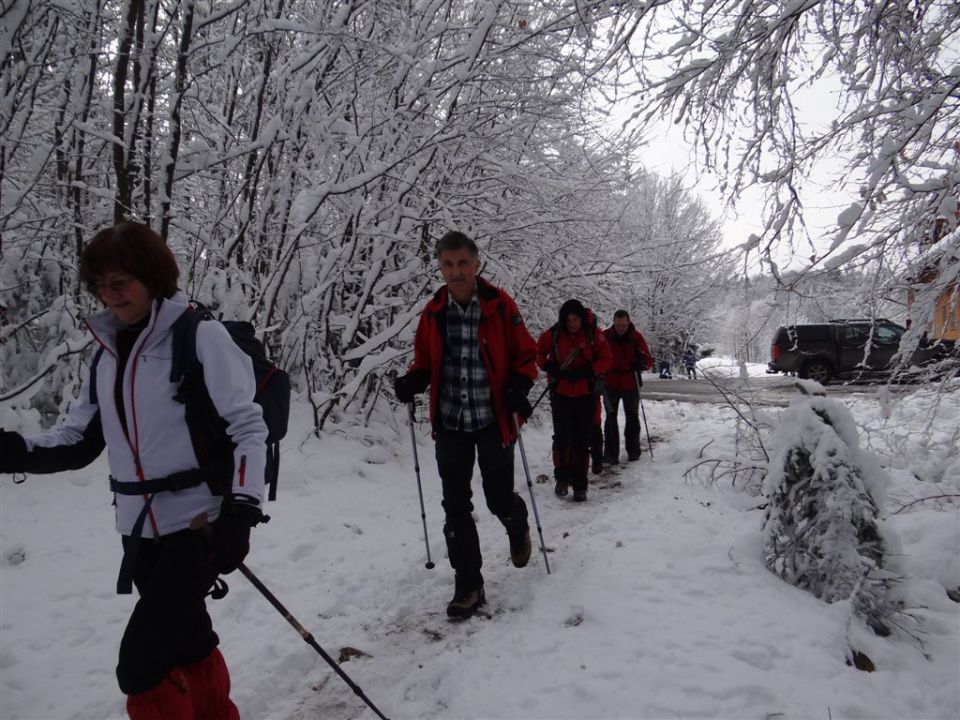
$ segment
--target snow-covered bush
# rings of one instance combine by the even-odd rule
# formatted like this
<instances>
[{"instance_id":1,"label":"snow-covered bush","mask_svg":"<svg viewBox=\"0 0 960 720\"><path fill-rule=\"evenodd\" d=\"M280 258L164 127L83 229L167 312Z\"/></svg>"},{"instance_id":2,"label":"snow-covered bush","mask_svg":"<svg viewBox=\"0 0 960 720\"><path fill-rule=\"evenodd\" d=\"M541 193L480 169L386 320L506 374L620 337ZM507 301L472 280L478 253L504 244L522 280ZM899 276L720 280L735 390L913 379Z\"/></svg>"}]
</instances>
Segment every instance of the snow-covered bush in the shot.
<instances>
[{"instance_id":1,"label":"snow-covered bush","mask_svg":"<svg viewBox=\"0 0 960 720\"><path fill-rule=\"evenodd\" d=\"M769 467L763 489L769 503L764 528L764 553L767 566L786 581L829 603L849 601L854 612L863 617L878 634L889 633L886 621L895 607L887 592L896 577L889 564L888 545L897 546L896 539L889 536L878 519L883 502L886 476L875 456L860 449L856 425L850 412L838 402L820 395L799 397L787 409L773 438Z\"/></svg>"}]
</instances>

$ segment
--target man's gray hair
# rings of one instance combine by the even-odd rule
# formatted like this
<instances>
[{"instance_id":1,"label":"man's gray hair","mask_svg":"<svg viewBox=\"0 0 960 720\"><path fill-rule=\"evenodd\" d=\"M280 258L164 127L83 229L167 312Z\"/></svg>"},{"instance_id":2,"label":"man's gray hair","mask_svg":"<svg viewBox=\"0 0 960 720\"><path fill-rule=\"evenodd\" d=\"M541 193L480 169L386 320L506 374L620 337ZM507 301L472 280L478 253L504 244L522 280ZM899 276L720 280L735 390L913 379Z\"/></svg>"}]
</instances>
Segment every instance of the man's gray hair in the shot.
<instances>
[{"instance_id":1,"label":"man's gray hair","mask_svg":"<svg viewBox=\"0 0 960 720\"><path fill-rule=\"evenodd\" d=\"M442 252L458 250L464 248L468 248L474 258L479 258L479 250L475 242L462 232L456 231L449 231L436 242L435 249L436 257L439 257Z\"/></svg>"}]
</instances>

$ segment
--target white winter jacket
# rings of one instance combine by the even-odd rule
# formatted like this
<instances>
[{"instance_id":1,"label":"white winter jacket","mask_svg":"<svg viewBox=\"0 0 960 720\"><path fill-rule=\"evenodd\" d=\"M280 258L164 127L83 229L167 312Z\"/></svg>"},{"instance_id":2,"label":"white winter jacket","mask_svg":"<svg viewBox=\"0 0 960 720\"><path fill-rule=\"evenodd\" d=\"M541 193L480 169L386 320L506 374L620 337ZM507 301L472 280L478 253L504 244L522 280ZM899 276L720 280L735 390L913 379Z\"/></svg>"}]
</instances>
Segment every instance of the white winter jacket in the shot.
<instances>
[{"instance_id":1,"label":"white winter jacket","mask_svg":"<svg viewBox=\"0 0 960 720\"><path fill-rule=\"evenodd\" d=\"M117 365L116 333L125 326L106 310L86 320L87 325L104 350L96 368L97 404L91 403L88 371L78 400L73 404L65 421L50 433L26 438L28 449L47 448L64 450L90 436L99 424L107 450L111 475L120 482L155 479L199 467L185 419L185 406L173 398L179 386L170 382L173 324L188 307L185 295L179 291L173 298L155 300L149 322L137 338L123 371L122 390L127 433L120 422L114 393ZM235 445L233 491L261 501L263 494L267 431L260 406L254 402L255 380L251 359L233 341L225 327L214 320L197 324L196 349L209 395L221 417L227 422L227 432ZM185 529L198 514L205 513L211 522L219 516L221 498L213 495L205 482L186 489L156 493L141 536L146 537L162 536ZM115 494L117 531L129 535L149 496ZM137 471L138 458L142 474Z\"/></svg>"}]
</instances>

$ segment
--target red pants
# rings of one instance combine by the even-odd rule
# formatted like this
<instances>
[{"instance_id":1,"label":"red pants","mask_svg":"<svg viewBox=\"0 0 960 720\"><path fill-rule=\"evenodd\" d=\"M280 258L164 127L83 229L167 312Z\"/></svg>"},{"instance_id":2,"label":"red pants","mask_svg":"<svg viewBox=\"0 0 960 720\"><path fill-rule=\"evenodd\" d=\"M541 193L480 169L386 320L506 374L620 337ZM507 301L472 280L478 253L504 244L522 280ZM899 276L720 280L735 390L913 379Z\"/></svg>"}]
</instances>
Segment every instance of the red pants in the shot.
<instances>
[{"instance_id":1,"label":"red pants","mask_svg":"<svg viewBox=\"0 0 960 720\"><path fill-rule=\"evenodd\" d=\"M176 668L156 686L144 692L128 696L127 710L131 720L239 720L239 711L229 698L230 682L228 670L222 655L217 648L210 655L199 662L183 668Z\"/></svg>"}]
</instances>

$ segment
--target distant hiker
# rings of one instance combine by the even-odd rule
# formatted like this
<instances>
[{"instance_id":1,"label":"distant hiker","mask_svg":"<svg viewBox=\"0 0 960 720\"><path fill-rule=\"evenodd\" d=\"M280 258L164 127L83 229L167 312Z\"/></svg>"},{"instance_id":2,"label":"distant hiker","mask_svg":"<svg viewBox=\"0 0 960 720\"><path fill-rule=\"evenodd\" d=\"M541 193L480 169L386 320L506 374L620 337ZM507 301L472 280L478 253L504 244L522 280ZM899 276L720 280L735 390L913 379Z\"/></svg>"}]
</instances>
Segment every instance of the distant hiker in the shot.
<instances>
[{"instance_id":1,"label":"distant hiker","mask_svg":"<svg viewBox=\"0 0 960 720\"><path fill-rule=\"evenodd\" d=\"M572 484L574 501L583 501L587 499L589 452L596 409L596 395L602 390L603 376L610 366L610 350L602 333L597 330L591 313L576 299L565 301L560 309L558 322L540 335L537 345L537 363L548 373L552 388L550 397L553 422L553 452L555 492L558 496L566 496Z\"/></svg>"},{"instance_id":2,"label":"distant hiker","mask_svg":"<svg viewBox=\"0 0 960 720\"><path fill-rule=\"evenodd\" d=\"M239 713L229 697L230 678L204 600L218 575L233 572L248 554L250 529L262 520L260 505L264 479L267 430L260 406L254 402L255 378L250 357L236 345L222 323L207 320L196 327L196 350L212 405L225 422L233 448L225 457L203 458L188 429L180 385L170 382L174 322L188 310L187 297L177 289L178 266L163 238L143 224L124 222L98 232L81 252L79 277L106 309L86 320L88 327L103 350L64 422L51 432L24 438L17 432L0 431L0 472L50 473L85 467L107 447L116 518L124 551L118 592L127 592L131 580L140 594L121 640L117 676L120 688L127 696L127 711L133 720L239 719ZM220 496L211 490L213 481L222 481Z\"/></svg>"},{"instance_id":3,"label":"distant hiker","mask_svg":"<svg viewBox=\"0 0 960 720\"><path fill-rule=\"evenodd\" d=\"M607 375L605 409L606 414L604 430L605 442L604 461L609 464L618 464L620 451L618 418L619 404L623 404L625 418L624 439L628 460L635 462L641 455L639 412L641 373L652 367L653 361L648 345L642 334L635 328L626 310L621 309L614 313L613 324L603 332L611 350L612 366Z\"/></svg>"},{"instance_id":4,"label":"distant hiker","mask_svg":"<svg viewBox=\"0 0 960 720\"><path fill-rule=\"evenodd\" d=\"M659 376L660 379L672 379L672 365L675 360L673 347L669 342L663 341L658 345L657 352L657 357Z\"/></svg>"},{"instance_id":5,"label":"distant hiker","mask_svg":"<svg viewBox=\"0 0 960 720\"><path fill-rule=\"evenodd\" d=\"M504 524L510 543L511 559L515 567L524 567L530 559L531 545L526 504L514 490L514 447L516 435L513 413L524 419L531 413L527 396L537 375L535 343L527 330L514 300L505 292L479 277L480 261L477 245L462 232L449 231L436 244L436 254L445 283L423 309L416 332L413 362L407 374L394 379L395 396L402 402L411 403L416 395L430 388L430 413L439 473L441 478L445 516L444 532L450 563L455 572L455 593L446 610L450 617L461 618L473 614L485 602L481 551L473 511L471 482L475 455L478 461L487 508Z\"/></svg>"},{"instance_id":6,"label":"distant hiker","mask_svg":"<svg viewBox=\"0 0 960 720\"><path fill-rule=\"evenodd\" d=\"M697 358L695 353L689 346L685 351L682 357L682 363L686 372L687 379L696 379L696 364Z\"/></svg>"}]
</instances>

